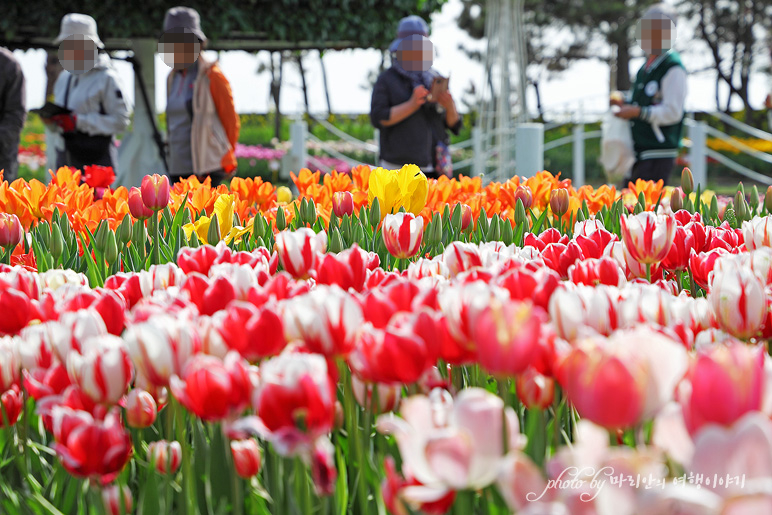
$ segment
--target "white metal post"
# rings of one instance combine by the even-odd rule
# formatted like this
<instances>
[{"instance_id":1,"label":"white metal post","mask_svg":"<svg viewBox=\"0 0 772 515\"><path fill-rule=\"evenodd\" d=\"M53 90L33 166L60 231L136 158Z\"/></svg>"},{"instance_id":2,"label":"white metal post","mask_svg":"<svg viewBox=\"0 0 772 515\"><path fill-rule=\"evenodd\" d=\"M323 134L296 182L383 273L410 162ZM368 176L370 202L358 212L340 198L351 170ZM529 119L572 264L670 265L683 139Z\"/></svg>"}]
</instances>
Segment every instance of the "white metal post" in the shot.
<instances>
[{"instance_id":1,"label":"white metal post","mask_svg":"<svg viewBox=\"0 0 772 515\"><path fill-rule=\"evenodd\" d=\"M516 133L516 174L520 176L531 177L544 169L543 163L544 153L544 126L540 123L522 123L517 126Z\"/></svg>"},{"instance_id":2,"label":"white metal post","mask_svg":"<svg viewBox=\"0 0 772 515\"><path fill-rule=\"evenodd\" d=\"M307 167L307 155L305 146L307 131L307 124L302 120L296 120L291 124L290 133L291 147L286 159L283 160L282 173L282 178L286 180L290 178L289 172L292 171L297 174L301 169Z\"/></svg>"},{"instance_id":3,"label":"white metal post","mask_svg":"<svg viewBox=\"0 0 772 515\"><path fill-rule=\"evenodd\" d=\"M380 160L380 130L376 128L374 130L374 136L375 144L378 150L375 156L375 163L374 163L376 167L379 166Z\"/></svg>"},{"instance_id":4,"label":"white metal post","mask_svg":"<svg viewBox=\"0 0 772 515\"><path fill-rule=\"evenodd\" d=\"M581 121L573 126L573 178L572 182L574 187L578 188L584 185L585 181L585 150L584 129L584 125Z\"/></svg>"},{"instance_id":5,"label":"white metal post","mask_svg":"<svg viewBox=\"0 0 772 515\"><path fill-rule=\"evenodd\" d=\"M691 141L691 146L689 155L690 167L694 180L695 186L700 185L703 192L707 186L707 168L706 135L706 124L702 121L695 121L688 124L689 130L689 137Z\"/></svg>"},{"instance_id":6,"label":"white metal post","mask_svg":"<svg viewBox=\"0 0 772 515\"><path fill-rule=\"evenodd\" d=\"M478 177L484 175L485 171L485 163L486 161L483 148L482 133L481 127L473 127L471 132L473 141L473 175Z\"/></svg>"}]
</instances>

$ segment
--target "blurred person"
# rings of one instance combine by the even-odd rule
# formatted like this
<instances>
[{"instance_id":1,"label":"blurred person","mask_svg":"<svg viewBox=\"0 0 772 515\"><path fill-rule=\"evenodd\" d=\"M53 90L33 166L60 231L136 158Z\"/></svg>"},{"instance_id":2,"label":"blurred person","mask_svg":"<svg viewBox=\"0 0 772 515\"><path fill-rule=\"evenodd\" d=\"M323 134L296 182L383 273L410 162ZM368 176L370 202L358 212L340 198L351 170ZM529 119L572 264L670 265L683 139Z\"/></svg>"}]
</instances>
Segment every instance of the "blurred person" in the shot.
<instances>
[{"instance_id":1,"label":"blurred person","mask_svg":"<svg viewBox=\"0 0 772 515\"><path fill-rule=\"evenodd\" d=\"M159 43L159 50L166 64L173 68L167 79L167 103L166 114L169 149L169 175L174 182L194 174L202 181L208 176L213 186L219 185L225 178L234 174L237 166L235 151L240 129L240 121L235 109L231 87L217 63L206 60L202 52L206 48L207 40L201 29L199 13L193 9L185 7L174 7L167 11L164 22L164 34Z\"/></svg>"},{"instance_id":2,"label":"blurred person","mask_svg":"<svg viewBox=\"0 0 772 515\"><path fill-rule=\"evenodd\" d=\"M85 165L98 165L116 168L117 156L116 135L126 130L129 124L129 110L118 74L97 33L97 24L91 16L71 12L62 18L60 34L53 43L60 44L59 59L64 69L58 77L54 87L54 104L64 112L42 119L58 135L51 144L56 145L57 167L69 166L82 170Z\"/></svg>"},{"instance_id":3,"label":"blurred person","mask_svg":"<svg viewBox=\"0 0 772 515\"><path fill-rule=\"evenodd\" d=\"M679 55L672 47L676 34L677 15L670 6L661 3L653 5L646 10L639 24L638 37L647 58L645 64L638 70L628 104L615 95L611 100L611 104L617 106L616 116L631 120L631 125L636 161L632 169L630 180L642 179L656 181L661 180L667 184L677 158L683 129L684 107L687 89L687 74Z\"/></svg>"},{"instance_id":4,"label":"blurred person","mask_svg":"<svg viewBox=\"0 0 772 515\"><path fill-rule=\"evenodd\" d=\"M18 177L18 155L21 132L26 119L25 96L25 79L20 65L10 50L4 47L0 47L0 171L3 171L3 178L10 183Z\"/></svg>"},{"instance_id":5,"label":"blurred person","mask_svg":"<svg viewBox=\"0 0 772 515\"><path fill-rule=\"evenodd\" d=\"M380 129L380 145L379 166L390 169L398 169L407 164L415 164L429 177L436 177L435 164L438 143L450 143L446 130L449 128L457 133L460 129L460 119L451 95L446 91L436 99L430 99L430 92L437 74L431 70L433 59L433 47L428 38L428 25L420 17L413 15L402 19L399 24L397 37L388 48L393 56L391 67L380 74L373 89L370 117L374 127ZM445 155L449 160L449 152Z\"/></svg>"}]
</instances>

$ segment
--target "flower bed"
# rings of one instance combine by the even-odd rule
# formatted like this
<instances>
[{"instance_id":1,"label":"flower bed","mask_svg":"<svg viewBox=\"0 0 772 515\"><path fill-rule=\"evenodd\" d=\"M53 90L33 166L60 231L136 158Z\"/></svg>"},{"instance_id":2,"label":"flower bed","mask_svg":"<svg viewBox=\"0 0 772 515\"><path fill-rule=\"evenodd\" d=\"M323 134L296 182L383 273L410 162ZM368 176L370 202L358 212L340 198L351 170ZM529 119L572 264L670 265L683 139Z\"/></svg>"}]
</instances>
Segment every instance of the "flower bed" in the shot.
<instances>
[{"instance_id":1,"label":"flower bed","mask_svg":"<svg viewBox=\"0 0 772 515\"><path fill-rule=\"evenodd\" d=\"M164 177L146 176L141 189L96 191L110 178L106 170L90 169L84 184L78 171L59 169L48 186L20 181L0 186L0 245L7 265L0 265L0 385L3 512L72 512L85 505L107 513L385 513L661 513L676 506L688 513L766 513L772 456L768 338L772 337L772 194L724 199L692 191L687 170L680 190L640 181L621 193L609 187L577 189L549 173L483 186L478 179L428 181L412 165L397 171L357 167L349 174L293 173L299 199L266 182L238 179L214 189L191 178L172 188Z\"/></svg>"}]
</instances>

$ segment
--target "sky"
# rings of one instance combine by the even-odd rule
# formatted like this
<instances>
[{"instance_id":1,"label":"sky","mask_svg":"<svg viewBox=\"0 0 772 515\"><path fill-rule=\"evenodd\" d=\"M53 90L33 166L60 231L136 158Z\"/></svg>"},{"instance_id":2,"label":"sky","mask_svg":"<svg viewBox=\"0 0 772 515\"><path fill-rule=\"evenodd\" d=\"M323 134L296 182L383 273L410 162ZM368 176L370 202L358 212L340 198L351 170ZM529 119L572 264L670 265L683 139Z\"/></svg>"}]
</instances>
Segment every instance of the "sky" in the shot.
<instances>
[{"instance_id":1,"label":"sky","mask_svg":"<svg viewBox=\"0 0 772 515\"><path fill-rule=\"evenodd\" d=\"M609 92L609 66L600 60L592 59L574 63L565 73L541 79L541 103L548 112L576 111L580 105L585 112L601 112L606 109ZM456 19L462 8L460 0L449 0L442 10L432 17L430 38L436 49L435 68L451 77L449 88L461 110L460 101L471 80L478 88L484 79L482 66L458 49L459 43L471 48L484 49L484 42L471 40L456 24ZM367 85L368 73L378 67L382 56L378 50L345 50L327 52L324 57L333 113L369 113L371 91ZM220 66L231 84L237 111L243 113L264 113L272 109L269 94L270 71L258 73L259 64L268 61L268 52L250 53L239 51L219 53ZM40 107L44 102L45 76L45 53L42 49L16 52L26 78L28 108ZM689 75L686 110L715 110L715 75L709 72ZM295 65L285 65L280 107L284 113L301 113L304 109L300 76ZM304 60L309 90L309 101L312 113L326 111L319 54L312 50ZM712 63L707 49L692 41L683 20L679 20L678 35L675 45L677 51L689 50L683 57L687 70L698 70ZM770 88L767 74L755 73L750 82L750 102L759 108ZM166 90L165 78L170 69L156 54L156 107L164 110ZM127 100L134 103L134 82L132 68L127 62L116 61L115 65L125 89ZM642 50L637 46L631 51L638 56L631 61L631 75L643 64ZM528 96L529 107L533 110L536 105L535 92L529 87ZM605 45L598 43L593 46L599 56L609 51ZM571 33L555 32L555 39L571 39ZM741 108L740 100L735 100L734 108ZM213 52L207 52L209 58L219 57ZM724 87L720 92L724 99L727 93ZM201 23L206 33L206 19Z\"/></svg>"}]
</instances>

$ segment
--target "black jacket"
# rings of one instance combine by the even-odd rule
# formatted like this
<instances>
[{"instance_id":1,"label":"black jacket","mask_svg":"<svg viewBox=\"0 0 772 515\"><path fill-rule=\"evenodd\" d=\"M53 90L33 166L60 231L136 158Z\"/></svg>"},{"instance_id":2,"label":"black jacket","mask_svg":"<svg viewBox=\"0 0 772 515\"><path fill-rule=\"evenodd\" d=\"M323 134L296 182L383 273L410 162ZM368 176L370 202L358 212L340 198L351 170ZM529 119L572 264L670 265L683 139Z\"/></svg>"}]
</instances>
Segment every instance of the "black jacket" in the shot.
<instances>
[{"instance_id":1,"label":"black jacket","mask_svg":"<svg viewBox=\"0 0 772 515\"><path fill-rule=\"evenodd\" d=\"M18 165L17 159L20 136L26 118L25 95L25 81L20 65L10 50L0 46L0 169L5 169L4 178L10 182L16 178Z\"/></svg>"}]
</instances>

